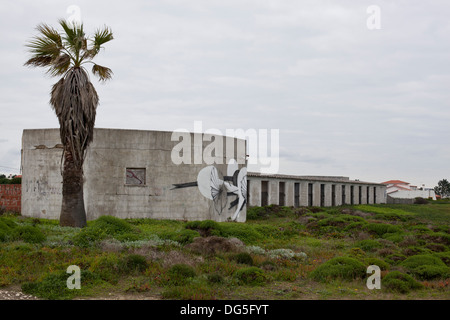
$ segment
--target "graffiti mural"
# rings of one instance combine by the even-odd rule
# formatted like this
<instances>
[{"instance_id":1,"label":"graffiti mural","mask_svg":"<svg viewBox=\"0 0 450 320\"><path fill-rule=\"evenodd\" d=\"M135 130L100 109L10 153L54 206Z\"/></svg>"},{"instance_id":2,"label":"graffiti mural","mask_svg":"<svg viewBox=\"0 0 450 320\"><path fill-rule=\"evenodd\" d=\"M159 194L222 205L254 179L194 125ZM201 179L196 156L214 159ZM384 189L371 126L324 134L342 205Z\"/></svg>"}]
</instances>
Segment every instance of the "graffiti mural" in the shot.
<instances>
[{"instance_id":1,"label":"graffiti mural","mask_svg":"<svg viewBox=\"0 0 450 320\"><path fill-rule=\"evenodd\" d=\"M197 177L197 181L178 184L173 184L172 190L175 189L190 187L197 187L201 194L208 199L212 200L214 207L216 213L220 215L229 203L229 210L236 208L231 220L236 221L247 201L247 168L245 167L239 169L236 160L232 159L228 164L227 169L227 173L222 178L220 173L215 166L210 165L200 170ZM229 197L234 197L233 201L229 202Z\"/></svg>"}]
</instances>

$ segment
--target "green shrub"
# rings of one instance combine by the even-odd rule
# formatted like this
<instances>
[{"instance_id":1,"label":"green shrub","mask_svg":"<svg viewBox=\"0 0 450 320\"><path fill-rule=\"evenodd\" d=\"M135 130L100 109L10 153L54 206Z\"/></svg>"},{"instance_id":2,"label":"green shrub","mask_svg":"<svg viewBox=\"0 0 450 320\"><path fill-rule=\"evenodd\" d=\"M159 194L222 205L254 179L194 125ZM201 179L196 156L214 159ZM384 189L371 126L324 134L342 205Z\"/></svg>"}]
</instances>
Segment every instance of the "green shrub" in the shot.
<instances>
[{"instance_id":1,"label":"green shrub","mask_svg":"<svg viewBox=\"0 0 450 320\"><path fill-rule=\"evenodd\" d=\"M423 265L414 269L414 274L419 278L423 280L432 280L440 278L445 279L449 277L450 275L450 268L446 266L427 265Z\"/></svg>"},{"instance_id":2,"label":"green shrub","mask_svg":"<svg viewBox=\"0 0 450 320\"><path fill-rule=\"evenodd\" d=\"M90 247L107 238L110 237L114 238L120 241L134 241L139 240L138 229L123 219L111 216L102 216L94 221L86 227L81 230L78 234L74 236L73 241L74 244L81 247Z\"/></svg>"},{"instance_id":3,"label":"green shrub","mask_svg":"<svg viewBox=\"0 0 450 320\"><path fill-rule=\"evenodd\" d=\"M441 259L446 265L450 267L450 251L448 251L444 252L434 253L433 255Z\"/></svg>"},{"instance_id":4,"label":"green shrub","mask_svg":"<svg viewBox=\"0 0 450 320\"><path fill-rule=\"evenodd\" d=\"M370 232L379 236L381 236L387 233L396 233L401 231L401 229L397 226L389 224L381 223L370 223L366 225L366 229Z\"/></svg>"},{"instance_id":5,"label":"green shrub","mask_svg":"<svg viewBox=\"0 0 450 320\"><path fill-rule=\"evenodd\" d=\"M401 266L405 267L408 271L420 278L425 280L429 280L437 278L446 278L450 273L450 269L438 256L431 254L421 254L412 256L404 260L401 264Z\"/></svg>"},{"instance_id":6,"label":"green shrub","mask_svg":"<svg viewBox=\"0 0 450 320\"><path fill-rule=\"evenodd\" d=\"M186 223L185 226L186 229L194 230L196 231L202 236L220 235L220 225L216 221L210 220L204 220L200 221L191 221Z\"/></svg>"},{"instance_id":7,"label":"green shrub","mask_svg":"<svg viewBox=\"0 0 450 320\"><path fill-rule=\"evenodd\" d=\"M103 230L106 233L110 235L122 234L127 233L134 232L137 230L133 226L126 221L122 219L116 217L110 216L102 216L94 221L91 227Z\"/></svg>"},{"instance_id":8,"label":"green shrub","mask_svg":"<svg viewBox=\"0 0 450 320\"><path fill-rule=\"evenodd\" d=\"M99 275L101 279L102 279L111 283L117 283L120 274L119 269L120 269L119 265L121 262L117 254L113 253L109 254L96 257L92 263L90 264L89 271L93 272Z\"/></svg>"},{"instance_id":9,"label":"green shrub","mask_svg":"<svg viewBox=\"0 0 450 320\"><path fill-rule=\"evenodd\" d=\"M438 257L434 255L430 254L425 254L423 255L416 255L409 257L402 262L401 265L407 269L412 271L417 268L425 265L440 266L446 266L444 262Z\"/></svg>"},{"instance_id":10,"label":"green shrub","mask_svg":"<svg viewBox=\"0 0 450 320\"><path fill-rule=\"evenodd\" d=\"M366 272L366 266L360 261L354 258L346 257L337 257L331 259L317 267L311 274L312 278L318 281L325 281L338 278L347 280L351 280L357 278L361 278L365 276Z\"/></svg>"},{"instance_id":11,"label":"green shrub","mask_svg":"<svg viewBox=\"0 0 450 320\"><path fill-rule=\"evenodd\" d=\"M386 261L376 258L372 257L368 257L363 260L366 266L372 265L376 265L377 266L382 270L388 270L389 268L389 263L386 262Z\"/></svg>"},{"instance_id":12,"label":"green shrub","mask_svg":"<svg viewBox=\"0 0 450 320\"><path fill-rule=\"evenodd\" d=\"M414 278L407 274L397 271L392 271L387 274L382 280L382 287L386 288L388 291L397 292L405 294L413 290L422 289L423 285L416 281Z\"/></svg>"},{"instance_id":13,"label":"green shrub","mask_svg":"<svg viewBox=\"0 0 450 320\"><path fill-rule=\"evenodd\" d=\"M207 276L207 279L208 283L213 284L223 284L225 281L224 277L219 273L215 272L217 273L208 274Z\"/></svg>"},{"instance_id":14,"label":"green shrub","mask_svg":"<svg viewBox=\"0 0 450 320\"><path fill-rule=\"evenodd\" d=\"M168 270L169 282L170 284L177 285L182 285L186 283L189 279L193 278L197 275L196 274L195 270L191 266L184 264L175 264Z\"/></svg>"},{"instance_id":15,"label":"green shrub","mask_svg":"<svg viewBox=\"0 0 450 320\"><path fill-rule=\"evenodd\" d=\"M255 244L264 239L264 237L262 234L255 230L254 226L249 224L235 223L225 223L221 225L221 236L226 237L235 237L239 239L247 245Z\"/></svg>"},{"instance_id":16,"label":"green shrub","mask_svg":"<svg viewBox=\"0 0 450 320\"><path fill-rule=\"evenodd\" d=\"M257 267L247 267L238 270L234 273L234 277L238 280L238 284L243 285L259 286L264 284L267 280L263 270Z\"/></svg>"},{"instance_id":17,"label":"green shrub","mask_svg":"<svg viewBox=\"0 0 450 320\"><path fill-rule=\"evenodd\" d=\"M405 234L401 233L385 233L382 237L383 239L388 240L395 243L399 243L403 241L405 237Z\"/></svg>"},{"instance_id":18,"label":"green shrub","mask_svg":"<svg viewBox=\"0 0 450 320\"><path fill-rule=\"evenodd\" d=\"M17 227L17 224L13 221L7 218L1 217L0 218L0 242L5 242L11 239L12 235L12 232L15 227Z\"/></svg>"},{"instance_id":19,"label":"green shrub","mask_svg":"<svg viewBox=\"0 0 450 320\"><path fill-rule=\"evenodd\" d=\"M383 247L383 245L379 242L375 240L370 239L367 239L359 241L353 246L358 247L367 252L374 251L375 249Z\"/></svg>"},{"instance_id":20,"label":"green shrub","mask_svg":"<svg viewBox=\"0 0 450 320\"><path fill-rule=\"evenodd\" d=\"M179 243L183 245L187 244L192 243L194 238L199 237L200 237L200 233L198 231L189 229L184 229L184 230L173 232L166 232L161 234L161 238L163 239L167 239L178 242Z\"/></svg>"},{"instance_id":21,"label":"green shrub","mask_svg":"<svg viewBox=\"0 0 450 320\"><path fill-rule=\"evenodd\" d=\"M405 255L398 253L394 253L385 257L385 260L389 263L393 265L399 264L407 258Z\"/></svg>"},{"instance_id":22,"label":"green shrub","mask_svg":"<svg viewBox=\"0 0 450 320\"><path fill-rule=\"evenodd\" d=\"M85 294L88 288L94 286L101 281L98 275L89 271L81 270L81 289L67 289L67 280L70 275L64 271L55 272L47 275L41 280L33 282L27 282L23 284L21 288L24 293L33 295L45 299L58 300L71 299L79 295Z\"/></svg>"},{"instance_id":23,"label":"green shrub","mask_svg":"<svg viewBox=\"0 0 450 320\"><path fill-rule=\"evenodd\" d=\"M15 228L14 228L12 232L12 238L15 240L21 240L28 243L41 243L45 241L46 240L46 236L45 235L39 228L31 226L19 226Z\"/></svg>"},{"instance_id":24,"label":"green shrub","mask_svg":"<svg viewBox=\"0 0 450 320\"><path fill-rule=\"evenodd\" d=\"M146 259L144 256L136 254L130 254L126 256L119 262L120 270L125 273L142 272L148 267L148 264Z\"/></svg>"},{"instance_id":25,"label":"green shrub","mask_svg":"<svg viewBox=\"0 0 450 320\"><path fill-rule=\"evenodd\" d=\"M249 253L245 252L241 252L232 255L231 258L233 260L240 264L246 264L251 266L254 262L252 257Z\"/></svg>"}]
</instances>

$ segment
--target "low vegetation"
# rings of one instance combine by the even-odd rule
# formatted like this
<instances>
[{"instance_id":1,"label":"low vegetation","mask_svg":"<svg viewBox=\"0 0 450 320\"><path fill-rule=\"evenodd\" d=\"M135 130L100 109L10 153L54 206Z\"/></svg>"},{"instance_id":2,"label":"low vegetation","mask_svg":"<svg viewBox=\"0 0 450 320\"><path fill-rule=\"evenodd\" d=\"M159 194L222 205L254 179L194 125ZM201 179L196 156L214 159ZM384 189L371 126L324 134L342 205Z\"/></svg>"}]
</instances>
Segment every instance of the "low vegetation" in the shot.
<instances>
[{"instance_id":1,"label":"low vegetation","mask_svg":"<svg viewBox=\"0 0 450 320\"><path fill-rule=\"evenodd\" d=\"M120 219L110 216L104 216L94 221L89 221L87 227L80 229L59 226L58 221L29 218L7 213L0 216L0 288L18 286L26 293L45 299L78 299L104 297L171 299L444 299L450 298L450 203L429 201L425 203L408 205L364 205L329 208L306 207L298 208L274 206L248 208L246 223L203 221L183 221L140 219ZM73 264L81 269L81 289L67 289L68 274L66 269ZM377 265L381 270L381 289L369 289L365 284L370 274L366 269L371 265Z\"/></svg>"}]
</instances>

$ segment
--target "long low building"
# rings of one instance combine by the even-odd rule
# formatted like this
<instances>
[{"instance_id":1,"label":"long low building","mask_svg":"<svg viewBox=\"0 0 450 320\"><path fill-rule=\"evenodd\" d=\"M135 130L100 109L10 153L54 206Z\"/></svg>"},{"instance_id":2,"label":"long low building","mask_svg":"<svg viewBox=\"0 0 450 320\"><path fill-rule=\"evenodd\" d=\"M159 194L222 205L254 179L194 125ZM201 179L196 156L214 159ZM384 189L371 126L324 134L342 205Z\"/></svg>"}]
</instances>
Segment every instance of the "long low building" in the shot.
<instances>
[{"instance_id":1,"label":"long low building","mask_svg":"<svg viewBox=\"0 0 450 320\"><path fill-rule=\"evenodd\" d=\"M189 220L246 221L246 207L274 204L292 206L338 206L344 204L386 203L385 185L351 180L344 177L322 177L275 175L265 175L247 172L246 140L222 136L215 136L199 133L112 129L94 129L94 142L89 147L83 169L85 177L84 190L84 201L88 220L93 220L103 215L112 215L121 218L143 218ZM61 161L63 152L58 129L31 129L23 131L22 144L22 182L21 215L39 218L58 219L61 211L62 191Z\"/></svg>"},{"instance_id":2,"label":"long low building","mask_svg":"<svg viewBox=\"0 0 450 320\"><path fill-rule=\"evenodd\" d=\"M355 180L351 180L347 177L331 176L303 176L272 174L271 175L252 172L247 173L248 202L250 206L261 206L273 204L277 205L298 207L303 206L318 206L322 207L337 206L348 204L377 204L386 203L386 185L378 183L366 182Z\"/></svg>"}]
</instances>

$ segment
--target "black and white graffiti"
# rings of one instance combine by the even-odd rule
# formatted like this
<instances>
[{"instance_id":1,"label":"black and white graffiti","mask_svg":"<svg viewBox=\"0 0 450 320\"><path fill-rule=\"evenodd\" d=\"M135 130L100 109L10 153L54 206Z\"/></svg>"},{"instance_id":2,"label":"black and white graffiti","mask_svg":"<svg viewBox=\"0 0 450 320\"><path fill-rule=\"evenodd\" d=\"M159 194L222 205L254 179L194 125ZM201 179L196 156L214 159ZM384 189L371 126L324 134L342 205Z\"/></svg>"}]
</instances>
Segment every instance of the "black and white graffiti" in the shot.
<instances>
[{"instance_id":1,"label":"black and white graffiti","mask_svg":"<svg viewBox=\"0 0 450 320\"><path fill-rule=\"evenodd\" d=\"M247 168L245 167L239 169L236 160L232 159L228 164L227 169L227 173L222 177L216 167L211 165L200 170L197 177L198 181L178 184L174 184L172 189L176 189L196 186L202 195L212 201L216 212L220 215L228 204L228 197L235 197L234 201L231 201L228 210L230 210L236 207L235 211L230 220L236 221L239 217L240 213L247 201Z\"/></svg>"}]
</instances>

